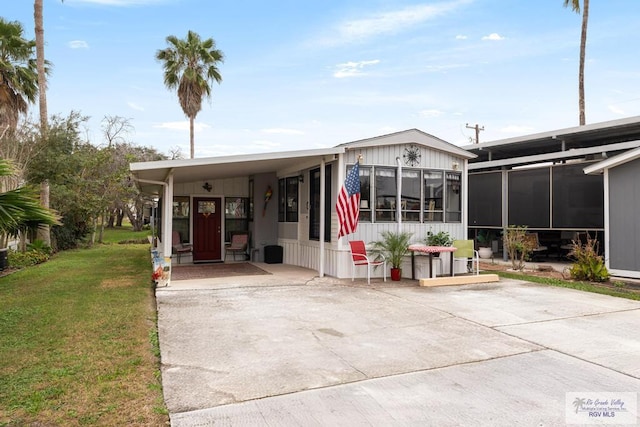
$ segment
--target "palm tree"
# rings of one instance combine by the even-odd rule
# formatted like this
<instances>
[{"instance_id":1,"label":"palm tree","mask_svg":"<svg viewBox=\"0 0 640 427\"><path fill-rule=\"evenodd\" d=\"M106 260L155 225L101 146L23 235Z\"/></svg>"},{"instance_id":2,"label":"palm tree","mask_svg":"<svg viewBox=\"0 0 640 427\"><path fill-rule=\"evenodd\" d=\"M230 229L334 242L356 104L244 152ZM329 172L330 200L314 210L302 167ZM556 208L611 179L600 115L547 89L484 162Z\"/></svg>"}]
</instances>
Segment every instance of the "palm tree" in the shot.
<instances>
[{"instance_id":1,"label":"palm tree","mask_svg":"<svg viewBox=\"0 0 640 427\"><path fill-rule=\"evenodd\" d=\"M198 34L189 30L186 39L180 39L172 35L166 38L169 47L157 51L156 60L163 61L164 77L164 85L171 90L177 89L180 105L183 111L190 121L190 150L191 158L194 158L194 120L202 105L202 100L205 95L209 98L211 94L211 88L210 83L223 81L217 65L225 60L222 52L216 48L216 44L212 37L203 41Z\"/></svg>"},{"instance_id":2,"label":"palm tree","mask_svg":"<svg viewBox=\"0 0 640 427\"><path fill-rule=\"evenodd\" d=\"M0 16L0 136L9 131L15 130L18 121L19 115L27 112L28 104L35 102L38 91L38 82L36 61L33 57L35 41L23 38L24 28L18 21L10 22Z\"/></svg>"},{"instance_id":3,"label":"palm tree","mask_svg":"<svg viewBox=\"0 0 640 427\"><path fill-rule=\"evenodd\" d=\"M40 125L42 137L46 139L48 132L48 118L46 94L47 78L47 71L44 50L44 35L43 12L43 0L35 0L34 5L34 19L36 50L36 60L38 84ZM50 204L49 197L50 193L50 189L48 180L44 180L41 184L40 193L41 202L43 207L49 208ZM45 226L38 229L38 237L50 246L51 242L51 236L49 227Z\"/></svg>"},{"instance_id":4,"label":"palm tree","mask_svg":"<svg viewBox=\"0 0 640 427\"><path fill-rule=\"evenodd\" d=\"M589 0L582 0L582 22L580 48L579 69L579 123L581 126L586 124L585 111L584 75L586 47L587 32L589 9ZM571 7L574 12L580 13L580 0L564 0L564 7Z\"/></svg>"},{"instance_id":5,"label":"palm tree","mask_svg":"<svg viewBox=\"0 0 640 427\"><path fill-rule=\"evenodd\" d=\"M41 225L54 225L59 223L58 216L52 211L41 206L36 192L26 187L21 187L14 190L4 192L0 192L0 236L2 239L0 242L0 247L5 248L8 236L16 236L23 231L36 228ZM0 177L9 177L14 175L15 171L13 164L5 159L0 159Z\"/></svg>"}]
</instances>

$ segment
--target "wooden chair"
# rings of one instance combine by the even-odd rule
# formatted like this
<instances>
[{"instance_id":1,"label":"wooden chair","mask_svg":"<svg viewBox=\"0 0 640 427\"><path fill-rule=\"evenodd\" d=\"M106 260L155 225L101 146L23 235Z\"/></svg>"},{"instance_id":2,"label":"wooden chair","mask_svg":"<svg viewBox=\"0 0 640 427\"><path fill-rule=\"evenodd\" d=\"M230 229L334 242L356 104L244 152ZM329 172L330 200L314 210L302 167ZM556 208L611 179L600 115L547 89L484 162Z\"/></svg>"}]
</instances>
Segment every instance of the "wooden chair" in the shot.
<instances>
[{"instance_id":1,"label":"wooden chair","mask_svg":"<svg viewBox=\"0 0 640 427\"><path fill-rule=\"evenodd\" d=\"M543 255L547 257L548 247L540 244L539 239L538 233L534 232L525 234L525 238L531 251L531 259L533 260L537 257Z\"/></svg>"},{"instance_id":2,"label":"wooden chair","mask_svg":"<svg viewBox=\"0 0 640 427\"><path fill-rule=\"evenodd\" d=\"M249 233L236 233L231 236L231 241L229 245L225 249L225 263L227 258L230 253L233 254L233 259L236 260L236 254L241 254L243 257L243 261L246 260L246 254L248 245L249 237Z\"/></svg>"},{"instance_id":3,"label":"wooden chair","mask_svg":"<svg viewBox=\"0 0 640 427\"><path fill-rule=\"evenodd\" d=\"M478 251L474 247L474 240L453 240L452 246L458 248L454 253L454 264L456 260L465 260L465 266L469 266L468 265L469 260L471 260L471 272L473 273L475 263L475 274L478 275L479 273L479 255ZM454 269L454 276L455 274L455 267Z\"/></svg>"},{"instance_id":4,"label":"wooden chair","mask_svg":"<svg viewBox=\"0 0 640 427\"><path fill-rule=\"evenodd\" d=\"M352 281L354 281L355 275L355 268L358 266L367 266L367 283L370 284L371 268L373 266L383 265L383 275L385 283L386 281L386 260L382 254L378 255L383 259L375 260L367 255L366 249L364 241L349 241L352 260Z\"/></svg>"},{"instance_id":5,"label":"wooden chair","mask_svg":"<svg viewBox=\"0 0 640 427\"><path fill-rule=\"evenodd\" d=\"M192 251L192 244L186 244L182 243L179 231L172 231L172 252L177 255L178 264L180 264L181 256L182 254L191 253Z\"/></svg>"}]
</instances>

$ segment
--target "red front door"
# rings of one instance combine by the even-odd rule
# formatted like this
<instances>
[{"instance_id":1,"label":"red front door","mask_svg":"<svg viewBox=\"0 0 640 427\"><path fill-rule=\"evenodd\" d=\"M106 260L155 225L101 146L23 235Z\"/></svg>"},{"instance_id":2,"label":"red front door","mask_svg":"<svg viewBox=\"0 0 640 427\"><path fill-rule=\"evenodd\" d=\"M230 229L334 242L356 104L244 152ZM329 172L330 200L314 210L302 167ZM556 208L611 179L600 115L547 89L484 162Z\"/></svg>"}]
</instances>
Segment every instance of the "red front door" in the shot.
<instances>
[{"instance_id":1,"label":"red front door","mask_svg":"<svg viewBox=\"0 0 640 427\"><path fill-rule=\"evenodd\" d=\"M193 199L193 207L192 212L194 213L193 224L193 231L194 235L193 244L193 261L220 261L222 252L221 248L222 244L221 222L223 210L222 202L221 198L197 197Z\"/></svg>"}]
</instances>

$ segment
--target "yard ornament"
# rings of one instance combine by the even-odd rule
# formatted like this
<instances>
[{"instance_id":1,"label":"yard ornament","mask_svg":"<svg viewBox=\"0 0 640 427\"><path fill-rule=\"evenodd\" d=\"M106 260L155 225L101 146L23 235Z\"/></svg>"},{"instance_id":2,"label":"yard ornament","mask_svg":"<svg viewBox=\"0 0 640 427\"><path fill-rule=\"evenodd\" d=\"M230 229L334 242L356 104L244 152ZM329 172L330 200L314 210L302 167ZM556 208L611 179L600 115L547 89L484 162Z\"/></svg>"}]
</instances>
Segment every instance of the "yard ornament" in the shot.
<instances>
[{"instance_id":1,"label":"yard ornament","mask_svg":"<svg viewBox=\"0 0 640 427\"><path fill-rule=\"evenodd\" d=\"M271 186L269 185L265 193L265 198L263 211L262 216L264 217L266 213L267 205L271 198L273 193Z\"/></svg>"}]
</instances>

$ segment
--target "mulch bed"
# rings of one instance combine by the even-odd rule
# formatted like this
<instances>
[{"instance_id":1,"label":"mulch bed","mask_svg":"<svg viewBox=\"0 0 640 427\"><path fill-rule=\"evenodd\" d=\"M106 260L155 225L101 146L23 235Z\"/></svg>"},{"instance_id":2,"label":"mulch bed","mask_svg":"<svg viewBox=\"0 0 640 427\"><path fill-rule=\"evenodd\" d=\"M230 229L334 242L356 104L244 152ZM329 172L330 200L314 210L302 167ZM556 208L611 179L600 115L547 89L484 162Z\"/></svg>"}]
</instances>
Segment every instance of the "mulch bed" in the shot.
<instances>
[{"instance_id":1,"label":"mulch bed","mask_svg":"<svg viewBox=\"0 0 640 427\"><path fill-rule=\"evenodd\" d=\"M212 278L218 278L238 276L261 275L269 275L270 273L252 264L245 262L237 263L213 263L209 264L177 265L172 266L171 280L178 280L201 279Z\"/></svg>"}]
</instances>

